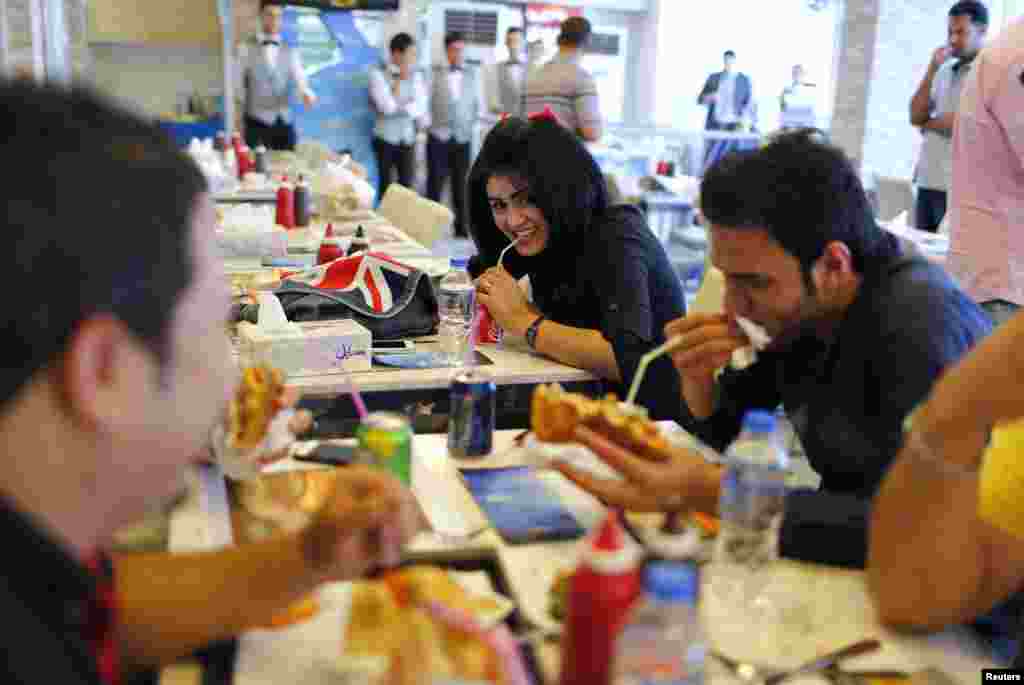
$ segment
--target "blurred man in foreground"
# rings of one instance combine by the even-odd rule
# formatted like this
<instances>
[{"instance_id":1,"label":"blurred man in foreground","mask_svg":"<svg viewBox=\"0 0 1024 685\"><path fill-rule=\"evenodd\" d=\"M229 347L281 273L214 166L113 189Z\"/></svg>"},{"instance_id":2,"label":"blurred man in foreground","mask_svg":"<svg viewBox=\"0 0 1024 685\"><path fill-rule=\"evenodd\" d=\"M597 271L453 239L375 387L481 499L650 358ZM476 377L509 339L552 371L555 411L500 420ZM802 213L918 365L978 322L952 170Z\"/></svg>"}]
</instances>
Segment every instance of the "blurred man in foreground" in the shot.
<instances>
[{"instance_id":1,"label":"blurred man in foreground","mask_svg":"<svg viewBox=\"0 0 1024 685\"><path fill-rule=\"evenodd\" d=\"M184 468L203 454L236 381L224 325L230 297L214 243L215 213L201 172L156 129L82 91L44 89L12 83L0 86L0 114L18 134L0 142L5 157L21 161L7 194L1 268L12 284L36 283L7 299L0 328L9 357L0 374L0 511L7 554L0 610L14 630L3 643L2 682L117 683L121 672L168 662L201 645L257 625L324 582L355 577L377 566L396 563L401 546L417 528L409 494L390 478L358 469L340 475L336 491L308 528L269 541L208 554L107 556L104 552L115 530L139 518L176 491Z\"/></svg>"}]
</instances>

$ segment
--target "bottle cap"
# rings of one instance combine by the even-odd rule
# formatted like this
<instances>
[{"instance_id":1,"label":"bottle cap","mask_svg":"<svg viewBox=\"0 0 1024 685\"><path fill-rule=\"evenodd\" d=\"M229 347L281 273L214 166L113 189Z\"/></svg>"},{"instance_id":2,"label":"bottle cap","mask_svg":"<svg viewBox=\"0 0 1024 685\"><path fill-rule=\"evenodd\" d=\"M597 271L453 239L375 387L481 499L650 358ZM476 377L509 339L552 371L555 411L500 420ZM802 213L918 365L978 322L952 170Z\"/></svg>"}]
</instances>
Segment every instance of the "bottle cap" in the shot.
<instances>
[{"instance_id":1,"label":"bottle cap","mask_svg":"<svg viewBox=\"0 0 1024 685\"><path fill-rule=\"evenodd\" d=\"M640 560L641 555L638 546L627 535L620 522L618 512L612 511L603 521L590 539L590 545L585 557L585 563L589 564L596 572L607 574L621 574L631 570L635 570Z\"/></svg>"},{"instance_id":2,"label":"bottle cap","mask_svg":"<svg viewBox=\"0 0 1024 685\"><path fill-rule=\"evenodd\" d=\"M354 237L357 238L364 238L365 236L365 232L363 227L361 224L357 226L357 229Z\"/></svg>"},{"instance_id":3,"label":"bottle cap","mask_svg":"<svg viewBox=\"0 0 1024 685\"><path fill-rule=\"evenodd\" d=\"M335 237L334 231L332 223L328 223L324 236L324 238L331 238Z\"/></svg>"},{"instance_id":4,"label":"bottle cap","mask_svg":"<svg viewBox=\"0 0 1024 685\"><path fill-rule=\"evenodd\" d=\"M644 575L644 587L647 593L659 600L668 602L695 601L698 594L698 574L695 565L689 563L669 562L653 562L647 565Z\"/></svg>"},{"instance_id":5,"label":"bottle cap","mask_svg":"<svg viewBox=\"0 0 1024 685\"><path fill-rule=\"evenodd\" d=\"M743 424L742 423L743 430L759 433L773 433L776 428L776 417L772 412L764 410L750 410L744 415Z\"/></svg>"}]
</instances>

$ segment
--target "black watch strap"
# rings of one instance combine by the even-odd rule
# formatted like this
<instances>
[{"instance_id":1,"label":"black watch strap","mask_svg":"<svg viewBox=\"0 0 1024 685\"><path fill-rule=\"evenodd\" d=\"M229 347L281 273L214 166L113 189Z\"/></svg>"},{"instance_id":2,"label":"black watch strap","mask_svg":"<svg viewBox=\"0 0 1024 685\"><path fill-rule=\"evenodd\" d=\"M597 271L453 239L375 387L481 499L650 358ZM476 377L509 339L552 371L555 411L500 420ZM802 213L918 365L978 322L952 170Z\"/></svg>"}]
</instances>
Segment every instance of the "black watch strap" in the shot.
<instances>
[{"instance_id":1,"label":"black watch strap","mask_svg":"<svg viewBox=\"0 0 1024 685\"><path fill-rule=\"evenodd\" d=\"M532 349L536 349L536 339L541 323L546 320L546 316L540 315L530 324L525 333L525 339L528 345Z\"/></svg>"}]
</instances>

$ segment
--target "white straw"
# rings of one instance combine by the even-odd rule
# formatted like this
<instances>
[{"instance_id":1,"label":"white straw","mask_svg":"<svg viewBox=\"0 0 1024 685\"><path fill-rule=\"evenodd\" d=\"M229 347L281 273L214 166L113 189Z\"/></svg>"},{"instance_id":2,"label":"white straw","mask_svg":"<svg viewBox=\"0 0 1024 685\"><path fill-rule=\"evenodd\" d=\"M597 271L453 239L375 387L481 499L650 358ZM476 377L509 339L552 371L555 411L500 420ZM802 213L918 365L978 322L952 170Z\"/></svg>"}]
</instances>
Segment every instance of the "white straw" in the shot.
<instances>
[{"instance_id":1,"label":"white straw","mask_svg":"<svg viewBox=\"0 0 1024 685\"><path fill-rule=\"evenodd\" d=\"M657 347L642 356L639 363L626 399L626 404L633 404L649 364L659 357L672 351L681 345L683 341L683 337L674 337Z\"/></svg>"},{"instance_id":2,"label":"white straw","mask_svg":"<svg viewBox=\"0 0 1024 685\"><path fill-rule=\"evenodd\" d=\"M510 242L510 244L503 249L499 256L498 265L503 268L503 260L505 255L517 242L523 238L525 234L520 235Z\"/></svg>"}]
</instances>

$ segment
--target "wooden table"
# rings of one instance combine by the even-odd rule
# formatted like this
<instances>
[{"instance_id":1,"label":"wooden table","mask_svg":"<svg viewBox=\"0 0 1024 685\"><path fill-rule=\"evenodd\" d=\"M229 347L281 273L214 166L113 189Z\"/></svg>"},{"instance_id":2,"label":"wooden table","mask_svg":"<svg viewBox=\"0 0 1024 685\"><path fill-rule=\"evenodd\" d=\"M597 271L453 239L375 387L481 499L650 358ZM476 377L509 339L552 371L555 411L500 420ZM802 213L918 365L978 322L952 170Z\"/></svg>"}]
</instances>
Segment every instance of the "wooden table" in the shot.
<instances>
[{"instance_id":1,"label":"wooden table","mask_svg":"<svg viewBox=\"0 0 1024 685\"><path fill-rule=\"evenodd\" d=\"M912 671L931 666L942 669L964 685L977 683L980 669L993 665L990 652L970 632L958 627L930 636L899 634L879 626L869 599L863 572L784 562L775 571L780 581L800 590L798 596L808 599L804 618L810 627L804 638L795 641L776 659L779 666L793 665L824 651L871 635L884 641L881 652L847 663L848 668L895 668ZM344 603L346 583L328 585L321 591L322 617L278 632L256 631L241 638L235 684L252 685L274 682L272 672L281 667L294 675L287 682L331 683L325 666L340 648L341 625L347 609L331 603ZM452 533L473 531L486 521L460 480L456 468L469 464L449 458L443 434L416 436L412 486L435 528ZM584 541L508 546L491 530L473 538L472 544L496 550L514 588L518 604L529 620L544 628L556 628L546 614L547 594L557 571L574 563ZM170 544L172 551L220 547L230 539L223 480L215 473L202 479L192 499L172 518ZM740 624L745 628L744 640L751 641L750 626L739 622L712 599L706 587L713 575L705 572L702 593L702 614L711 646L734 654L738 648L728 629ZM600 504L553 472L541 475L557 490L580 521L589 528L604 514ZM494 456L471 464L481 467L522 463L524 452L512 448L514 431L501 431L496 435ZM549 683L558 666L558 648L551 645L540 651ZM736 682L711 658L706 665L710 683ZM414 549L441 549L445 545L429 533L414 542ZM164 685L187 681L187 672L167 670ZM822 678L806 677L792 682L825 683Z\"/></svg>"}]
</instances>

